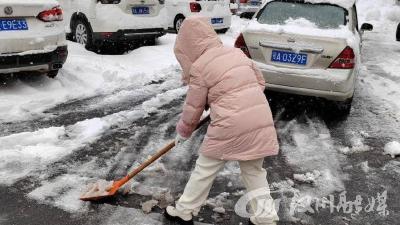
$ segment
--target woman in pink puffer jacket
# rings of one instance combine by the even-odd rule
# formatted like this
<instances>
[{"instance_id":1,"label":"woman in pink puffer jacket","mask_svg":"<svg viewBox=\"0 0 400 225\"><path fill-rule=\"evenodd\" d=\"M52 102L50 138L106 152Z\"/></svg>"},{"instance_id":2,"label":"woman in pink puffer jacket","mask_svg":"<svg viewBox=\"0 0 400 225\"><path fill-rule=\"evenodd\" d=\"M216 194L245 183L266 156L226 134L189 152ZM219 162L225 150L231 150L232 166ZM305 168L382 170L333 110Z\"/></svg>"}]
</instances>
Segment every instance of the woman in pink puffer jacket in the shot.
<instances>
[{"instance_id":1,"label":"woman in pink puffer jacket","mask_svg":"<svg viewBox=\"0 0 400 225\"><path fill-rule=\"evenodd\" d=\"M193 224L192 216L197 214L207 198L213 182L219 170L223 168L226 161L238 161L240 166L242 179L248 191L265 190L264 199L271 200L265 170L263 166L264 157L278 154L279 146L271 112L264 93L265 83L261 72L253 62L239 49L224 46L207 19L200 17L192 17L186 19L182 25L176 40L175 49L175 55L183 70L182 81L189 86L181 118L176 127L178 135L175 141L179 144L189 138L198 124L206 105L210 105L211 115L211 122L209 126L194 170L183 194L177 202L175 207L169 206L166 211L167 218L177 221L181 224ZM257 207L257 198L250 202L253 212L258 212L249 218L251 224L275 224L278 219L274 207L261 210Z\"/></svg>"}]
</instances>

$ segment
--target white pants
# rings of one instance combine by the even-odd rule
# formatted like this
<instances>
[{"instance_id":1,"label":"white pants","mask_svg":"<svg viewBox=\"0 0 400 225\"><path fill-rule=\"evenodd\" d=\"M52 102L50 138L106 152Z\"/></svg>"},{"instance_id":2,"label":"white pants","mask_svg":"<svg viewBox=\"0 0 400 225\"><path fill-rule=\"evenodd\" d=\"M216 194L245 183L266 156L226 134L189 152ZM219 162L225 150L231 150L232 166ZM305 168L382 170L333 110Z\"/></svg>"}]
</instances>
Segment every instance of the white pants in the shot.
<instances>
[{"instance_id":1,"label":"white pants","mask_svg":"<svg viewBox=\"0 0 400 225\"><path fill-rule=\"evenodd\" d=\"M197 213L206 200L208 196L214 180L219 172L225 165L226 161L208 158L200 154L193 172L186 186L183 194L177 202L176 205L176 209L182 213L187 214L197 214ZM274 206L272 197L270 196L270 192L267 180L267 171L262 167L264 159L256 159L258 160L244 161L239 161L241 172L241 178L248 192L256 190L263 190L262 198L256 198L250 201L252 212L258 212L251 219L253 223L259 225L266 224L270 224L274 221L279 220ZM256 207L261 204L263 205L263 209L261 210ZM269 201L271 204L265 204L265 200Z\"/></svg>"}]
</instances>

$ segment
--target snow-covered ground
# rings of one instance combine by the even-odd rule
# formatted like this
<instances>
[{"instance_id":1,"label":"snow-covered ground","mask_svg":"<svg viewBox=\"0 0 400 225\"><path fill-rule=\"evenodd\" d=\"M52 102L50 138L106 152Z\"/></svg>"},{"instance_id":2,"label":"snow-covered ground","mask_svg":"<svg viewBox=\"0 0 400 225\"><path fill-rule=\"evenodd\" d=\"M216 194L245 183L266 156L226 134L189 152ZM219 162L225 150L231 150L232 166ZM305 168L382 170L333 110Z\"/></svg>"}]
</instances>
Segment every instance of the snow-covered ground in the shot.
<instances>
[{"instance_id":1,"label":"snow-covered ground","mask_svg":"<svg viewBox=\"0 0 400 225\"><path fill-rule=\"evenodd\" d=\"M0 86L0 200L4 206L0 206L0 224L24 224L31 219L31 224L41 224L58 214L63 214L52 224L167 224L162 218L160 208L176 199L184 187L196 158L196 151L206 130L200 130L192 140L169 154L138 176L131 185L130 194L105 204L96 205L79 201L79 196L89 183L98 179L110 180L121 177L174 137L174 127L179 115L186 90L180 83L180 69L172 51L176 34L168 34L161 38L156 46L141 47L123 55L100 55L87 51L79 45L69 42L69 55L67 63L55 80L42 77L11 80ZM399 151L400 128L400 43L395 42L395 30L400 18L400 7L390 0L359 0L360 23L369 22L375 26L375 30L364 34L362 73L359 77L353 111L345 122L328 121L320 117L301 112L297 115L288 119L284 116L286 108L280 109L275 118L281 143L281 155L267 160L265 164L275 198L281 198L280 215L282 220L295 222L301 220L303 224L320 224L328 219L330 224L352 223L357 224L396 224L400 218L397 213L400 199L395 194L399 188L400 172L399 160L390 156ZM355 214L297 213L293 215L290 211L290 202L310 198L318 202L332 194L337 198L342 191L346 191L352 201L358 193L366 199L384 191L388 192L389 217L382 217L375 212ZM235 202L243 193L243 187L238 177L240 173L237 163L228 163L219 175L201 218L207 223L238 224L247 220L234 216L233 210ZM248 21L233 16L231 30L220 36L226 45L232 46L236 37ZM142 213L142 204L152 199L157 200L158 204L150 214ZM18 202L10 201L8 196Z\"/></svg>"}]
</instances>

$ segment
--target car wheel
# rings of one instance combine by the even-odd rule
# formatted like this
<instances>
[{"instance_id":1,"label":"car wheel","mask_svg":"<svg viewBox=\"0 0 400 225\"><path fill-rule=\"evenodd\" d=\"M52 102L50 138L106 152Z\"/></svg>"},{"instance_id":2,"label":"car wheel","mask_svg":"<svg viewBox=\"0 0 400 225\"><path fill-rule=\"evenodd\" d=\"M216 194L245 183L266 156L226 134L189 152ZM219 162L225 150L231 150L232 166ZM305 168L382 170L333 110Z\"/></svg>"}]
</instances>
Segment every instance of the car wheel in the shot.
<instances>
[{"instance_id":1,"label":"car wheel","mask_svg":"<svg viewBox=\"0 0 400 225\"><path fill-rule=\"evenodd\" d=\"M240 13L240 18L248 19L252 19L252 17L253 17L255 13L245 12L241 14Z\"/></svg>"},{"instance_id":2,"label":"car wheel","mask_svg":"<svg viewBox=\"0 0 400 225\"><path fill-rule=\"evenodd\" d=\"M55 78L58 74L59 70L52 70L48 72L47 71L47 76L50 78Z\"/></svg>"},{"instance_id":3,"label":"car wheel","mask_svg":"<svg viewBox=\"0 0 400 225\"><path fill-rule=\"evenodd\" d=\"M84 21L81 19L79 19L76 23L74 29L74 39L77 43L81 44L87 48L88 49L92 47L92 32L88 23Z\"/></svg>"},{"instance_id":4,"label":"car wheel","mask_svg":"<svg viewBox=\"0 0 400 225\"><path fill-rule=\"evenodd\" d=\"M176 32L177 33L178 33L181 26L185 18L183 16L180 16L176 17L176 18L174 22L174 28Z\"/></svg>"},{"instance_id":5,"label":"car wheel","mask_svg":"<svg viewBox=\"0 0 400 225\"><path fill-rule=\"evenodd\" d=\"M397 28L396 37L397 42L398 41L400 41L400 22Z\"/></svg>"},{"instance_id":6,"label":"car wheel","mask_svg":"<svg viewBox=\"0 0 400 225\"><path fill-rule=\"evenodd\" d=\"M146 40L145 41L145 45L149 46L153 46L156 45L156 38L151 38Z\"/></svg>"},{"instance_id":7,"label":"car wheel","mask_svg":"<svg viewBox=\"0 0 400 225\"><path fill-rule=\"evenodd\" d=\"M223 29L217 30L216 32L221 34L225 34L229 29L230 28L225 28Z\"/></svg>"}]
</instances>

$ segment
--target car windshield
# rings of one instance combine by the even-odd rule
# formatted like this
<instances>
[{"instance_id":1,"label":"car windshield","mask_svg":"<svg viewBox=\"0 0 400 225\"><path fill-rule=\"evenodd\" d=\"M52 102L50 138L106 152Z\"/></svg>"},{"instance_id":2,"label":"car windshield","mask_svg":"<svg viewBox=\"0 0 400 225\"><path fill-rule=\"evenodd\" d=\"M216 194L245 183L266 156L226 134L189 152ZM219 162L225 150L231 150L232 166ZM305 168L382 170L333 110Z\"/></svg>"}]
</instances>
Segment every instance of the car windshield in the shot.
<instances>
[{"instance_id":1,"label":"car windshield","mask_svg":"<svg viewBox=\"0 0 400 225\"><path fill-rule=\"evenodd\" d=\"M258 16L258 22L263 24L280 25L284 25L289 21L298 20L300 19L309 21L314 24L319 28L326 29L333 28L337 28L342 25L346 25L346 16L347 12L345 9L338 6L327 4L318 4L302 3L288 2L277 1L267 4Z\"/></svg>"}]
</instances>

